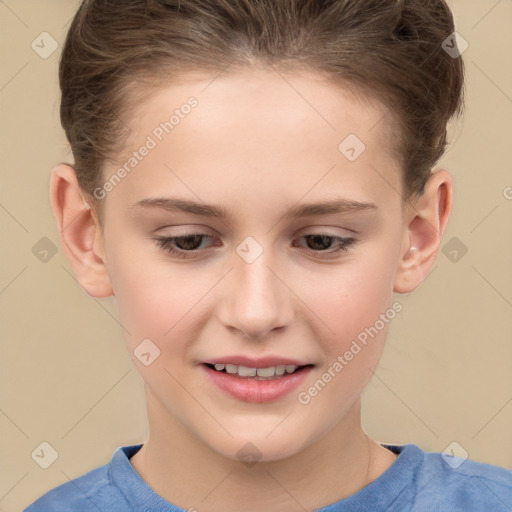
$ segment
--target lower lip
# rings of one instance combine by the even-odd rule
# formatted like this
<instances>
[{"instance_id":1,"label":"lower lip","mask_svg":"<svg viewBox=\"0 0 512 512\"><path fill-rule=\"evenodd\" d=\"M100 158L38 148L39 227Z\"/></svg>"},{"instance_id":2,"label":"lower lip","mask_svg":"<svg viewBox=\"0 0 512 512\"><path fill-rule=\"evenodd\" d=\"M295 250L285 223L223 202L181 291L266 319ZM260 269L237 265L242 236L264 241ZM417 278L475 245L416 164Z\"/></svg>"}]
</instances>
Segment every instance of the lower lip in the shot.
<instances>
[{"instance_id":1,"label":"lower lip","mask_svg":"<svg viewBox=\"0 0 512 512\"><path fill-rule=\"evenodd\" d=\"M201 366L213 383L224 392L235 398L246 402L259 403L269 402L277 399L289 393L303 382L313 368L313 366L307 366L292 374L285 374L271 380L258 380L248 377L242 377L224 372L220 372L212 369L205 364L201 364Z\"/></svg>"}]
</instances>

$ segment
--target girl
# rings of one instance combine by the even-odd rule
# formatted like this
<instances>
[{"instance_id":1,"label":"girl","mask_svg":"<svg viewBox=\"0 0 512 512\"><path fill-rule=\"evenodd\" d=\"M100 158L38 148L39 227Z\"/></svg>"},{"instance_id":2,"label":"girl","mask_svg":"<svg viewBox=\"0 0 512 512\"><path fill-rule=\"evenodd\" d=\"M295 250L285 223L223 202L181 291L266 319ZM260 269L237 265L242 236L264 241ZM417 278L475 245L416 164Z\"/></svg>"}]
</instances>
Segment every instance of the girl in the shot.
<instances>
[{"instance_id":1,"label":"girl","mask_svg":"<svg viewBox=\"0 0 512 512\"><path fill-rule=\"evenodd\" d=\"M427 453L412 443L402 446L377 443L369 438L361 426L361 394L377 367L390 321L402 310L394 295L413 291L431 270L451 208L452 186L449 173L432 169L445 150L447 122L462 111L463 70L451 13L443 0L84 0L70 27L60 63L61 119L76 162L56 166L51 177L51 198L64 250L83 289L96 299L115 295L127 347L145 384L150 433L146 443L117 448L110 463L53 489L27 508L26 512L91 511L337 511L506 511L512 507L512 471L439 453Z\"/></svg>"}]
</instances>

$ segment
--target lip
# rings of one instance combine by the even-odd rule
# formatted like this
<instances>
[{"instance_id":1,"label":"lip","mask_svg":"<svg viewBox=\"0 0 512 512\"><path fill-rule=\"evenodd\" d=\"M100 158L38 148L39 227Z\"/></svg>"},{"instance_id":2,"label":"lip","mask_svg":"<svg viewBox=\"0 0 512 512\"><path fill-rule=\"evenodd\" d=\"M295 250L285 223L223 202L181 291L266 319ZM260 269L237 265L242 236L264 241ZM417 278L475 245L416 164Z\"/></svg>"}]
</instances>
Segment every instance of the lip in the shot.
<instances>
[{"instance_id":1,"label":"lip","mask_svg":"<svg viewBox=\"0 0 512 512\"><path fill-rule=\"evenodd\" d=\"M248 377L240 377L236 375L216 371L205 364L199 364L202 370L210 381L214 384L223 392L238 400L253 403L263 403L276 400L290 393L300 385L308 376L315 366L308 365L292 374L285 374L274 379L268 380L258 380ZM266 360L257 360L260 366L246 366L261 368L268 364ZM271 362L280 361L292 361L290 360L273 358ZM256 361L245 358L245 361L249 361L253 365ZM294 362L279 364L295 364ZM237 364L231 363L228 360L227 364ZM273 363L268 366L274 366ZM239 361L242 359L235 359Z\"/></svg>"},{"instance_id":2,"label":"lip","mask_svg":"<svg viewBox=\"0 0 512 512\"><path fill-rule=\"evenodd\" d=\"M232 364L238 366L243 366L251 368L266 368L281 365L290 365L303 366L310 365L313 363L290 359L278 356L267 356L259 358L251 358L241 355L233 355L231 356L220 356L217 358L202 361L203 364Z\"/></svg>"}]
</instances>

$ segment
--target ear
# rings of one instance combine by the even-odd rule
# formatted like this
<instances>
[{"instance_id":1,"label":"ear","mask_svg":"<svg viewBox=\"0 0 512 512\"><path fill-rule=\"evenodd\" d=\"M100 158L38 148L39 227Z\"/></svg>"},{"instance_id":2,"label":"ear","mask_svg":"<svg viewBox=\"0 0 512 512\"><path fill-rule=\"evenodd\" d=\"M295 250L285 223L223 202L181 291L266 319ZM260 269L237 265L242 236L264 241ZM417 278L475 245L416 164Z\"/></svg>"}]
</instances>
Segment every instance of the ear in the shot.
<instances>
[{"instance_id":1,"label":"ear","mask_svg":"<svg viewBox=\"0 0 512 512\"><path fill-rule=\"evenodd\" d=\"M103 245L103 235L96 215L82 195L73 167L65 164L59 164L52 171L50 182L50 198L53 211L57 222L61 243L65 254L70 263L81 286L92 297L101 298L113 295L113 291L105 264L106 260Z\"/></svg>"},{"instance_id":2,"label":"ear","mask_svg":"<svg viewBox=\"0 0 512 512\"><path fill-rule=\"evenodd\" d=\"M399 261L395 278L393 291L400 293L409 293L419 286L430 270L436 258L451 209L452 203L452 182L450 174L444 170L439 170L430 174L424 188L424 193L411 203L407 203L404 207L404 229Z\"/></svg>"}]
</instances>

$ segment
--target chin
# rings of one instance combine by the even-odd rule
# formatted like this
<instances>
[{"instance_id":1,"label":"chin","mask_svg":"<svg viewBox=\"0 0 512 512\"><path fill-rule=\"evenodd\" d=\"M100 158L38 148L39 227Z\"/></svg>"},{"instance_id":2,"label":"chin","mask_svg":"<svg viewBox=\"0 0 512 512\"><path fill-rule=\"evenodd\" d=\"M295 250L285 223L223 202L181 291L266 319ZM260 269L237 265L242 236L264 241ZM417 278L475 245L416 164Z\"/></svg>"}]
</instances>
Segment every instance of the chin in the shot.
<instances>
[{"instance_id":1,"label":"chin","mask_svg":"<svg viewBox=\"0 0 512 512\"><path fill-rule=\"evenodd\" d=\"M256 463L280 461L295 455L303 449L304 445L304 439L293 439L289 434L280 436L276 433L268 436L268 429L263 429L255 435L248 434L244 436L236 436L233 438L224 437L221 442L215 443L213 439L208 443L211 448L220 455L236 462L242 462L248 467L253 467Z\"/></svg>"}]
</instances>

